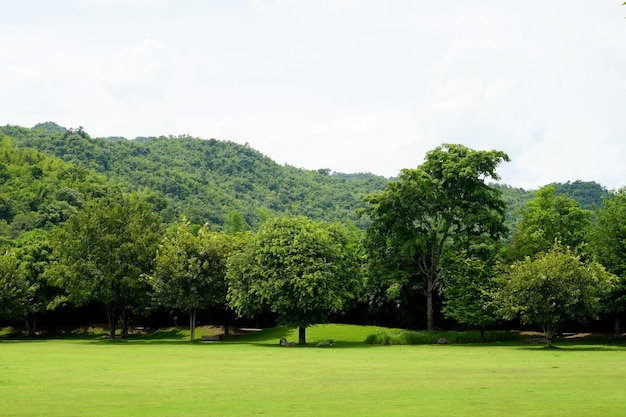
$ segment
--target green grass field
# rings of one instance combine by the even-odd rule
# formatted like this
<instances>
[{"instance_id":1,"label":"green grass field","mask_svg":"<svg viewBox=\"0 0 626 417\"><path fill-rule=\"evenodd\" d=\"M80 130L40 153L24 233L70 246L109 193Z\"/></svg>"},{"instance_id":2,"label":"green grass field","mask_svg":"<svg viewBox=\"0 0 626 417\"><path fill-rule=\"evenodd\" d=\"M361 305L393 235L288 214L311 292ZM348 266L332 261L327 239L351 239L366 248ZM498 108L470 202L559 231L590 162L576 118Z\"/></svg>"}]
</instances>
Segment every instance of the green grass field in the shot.
<instances>
[{"instance_id":1,"label":"green grass field","mask_svg":"<svg viewBox=\"0 0 626 417\"><path fill-rule=\"evenodd\" d=\"M134 337L124 340L108 340L100 335L86 334L52 339L0 340L0 416L273 416L294 415L303 416L338 415L363 416L626 416L626 347L622 342L580 340L556 342L557 350L515 341L502 343L395 346L368 345L362 342L367 336L382 329L341 325L325 325L311 328L307 333L309 346L288 348L278 346L278 338L298 339L296 330L274 329L218 342L187 342L185 332L163 331L148 337ZM333 348L315 348L315 340L335 339Z\"/></svg>"}]
</instances>

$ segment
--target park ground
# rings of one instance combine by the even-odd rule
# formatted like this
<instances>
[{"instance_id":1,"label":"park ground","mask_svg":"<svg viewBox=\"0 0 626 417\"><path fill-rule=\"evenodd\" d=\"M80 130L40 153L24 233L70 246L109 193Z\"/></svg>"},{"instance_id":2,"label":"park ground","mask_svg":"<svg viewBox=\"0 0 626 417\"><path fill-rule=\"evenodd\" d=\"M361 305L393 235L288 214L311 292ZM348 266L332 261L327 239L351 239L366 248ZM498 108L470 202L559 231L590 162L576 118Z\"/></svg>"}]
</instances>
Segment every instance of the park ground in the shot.
<instances>
[{"instance_id":1,"label":"park ground","mask_svg":"<svg viewBox=\"0 0 626 417\"><path fill-rule=\"evenodd\" d=\"M383 328L331 324L311 327L307 332L308 346L282 347L277 343L280 337L297 341L297 329L279 328L236 334L218 341L188 342L188 332L182 329L143 330L125 339L109 340L98 326L27 339L0 336L0 398L3 416L197 416L312 415L443 416L622 416L626 414L626 398L623 394L626 381L626 346L623 339L591 335L556 340L554 349L545 349L542 344L528 343L529 335L520 334L500 342L478 343L455 343L467 339L463 336L447 333L450 344L389 345L383 346L363 343L367 336L397 331ZM198 334L207 336L220 331L216 327L202 327ZM317 341L333 340L333 347L316 348Z\"/></svg>"}]
</instances>

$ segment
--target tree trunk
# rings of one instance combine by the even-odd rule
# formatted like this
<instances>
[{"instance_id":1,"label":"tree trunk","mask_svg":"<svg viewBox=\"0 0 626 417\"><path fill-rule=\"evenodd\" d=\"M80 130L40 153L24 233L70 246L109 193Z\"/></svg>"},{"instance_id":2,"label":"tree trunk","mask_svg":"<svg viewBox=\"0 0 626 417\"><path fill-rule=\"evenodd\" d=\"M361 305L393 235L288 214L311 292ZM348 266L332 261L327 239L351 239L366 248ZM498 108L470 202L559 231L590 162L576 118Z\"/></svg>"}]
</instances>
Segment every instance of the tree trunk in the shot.
<instances>
[{"instance_id":1,"label":"tree trunk","mask_svg":"<svg viewBox=\"0 0 626 417\"><path fill-rule=\"evenodd\" d=\"M306 344L306 327L299 326L299 344L303 345Z\"/></svg>"},{"instance_id":2,"label":"tree trunk","mask_svg":"<svg viewBox=\"0 0 626 417\"><path fill-rule=\"evenodd\" d=\"M195 338L196 318L196 309L194 306L190 312L190 341L194 342Z\"/></svg>"},{"instance_id":3,"label":"tree trunk","mask_svg":"<svg viewBox=\"0 0 626 417\"><path fill-rule=\"evenodd\" d=\"M109 327L109 336L111 339L115 339L116 331L116 320L117 322L116 308L115 303L106 303L105 305Z\"/></svg>"},{"instance_id":4,"label":"tree trunk","mask_svg":"<svg viewBox=\"0 0 626 417\"><path fill-rule=\"evenodd\" d=\"M122 326L123 324L122 331L122 335L123 337L127 337L128 335L128 315L125 307L122 311Z\"/></svg>"},{"instance_id":5,"label":"tree trunk","mask_svg":"<svg viewBox=\"0 0 626 417\"><path fill-rule=\"evenodd\" d=\"M481 343L485 343L485 331L484 326L480 326L480 337Z\"/></svg>"},{"instance_id":6,"label":"tree trunk","mask_svg":"<svg viewBox=\"0 0 626 417\"><path fill-rule=\"evenodd\" d=\"M426 292L426 296L427 322L427 330L433 330L434 323L433 302L433 291L429 282L428 287L428 288Z\"/></svg>"},{"instance_id":7,"label":"tree trunk","mask_svg":"<svg viewBox=\"0 0 626 417\"><path fill-rule=\"evenodd\" d=\"M36 319L37 318L33 317L33 322L32 327L28 315L27 315L24 317L26 329L26 336L29 337L33 335L35 331L34 327L35 325Z\"/></svg>"},{"instance_id":8,"label":"tree trunk","mask_svg":"<svg viewBox=\"0 0 626 417\"><path fill-rule=\"evenodd\" d=\"M551 326L547 326L543 328L544 332L544 336L546 340L546 347L548 348L552 348L553 346L553 337L555 333L556 329L556 327Z\"/></svg>"}]
</instances>

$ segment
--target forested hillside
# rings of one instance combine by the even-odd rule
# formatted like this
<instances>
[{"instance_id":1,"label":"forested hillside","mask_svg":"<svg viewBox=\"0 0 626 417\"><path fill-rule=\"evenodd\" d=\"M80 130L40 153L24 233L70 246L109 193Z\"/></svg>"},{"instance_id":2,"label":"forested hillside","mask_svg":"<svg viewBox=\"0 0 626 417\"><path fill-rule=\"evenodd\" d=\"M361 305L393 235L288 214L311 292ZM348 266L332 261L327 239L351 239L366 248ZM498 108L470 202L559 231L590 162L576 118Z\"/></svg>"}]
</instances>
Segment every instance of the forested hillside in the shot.
<instances>
[{"instance_id":1,"label":"forested hillside","mask_svg":"<svg viewBox=\"0 0 626 417\"><path fill-rule=\"evenodd\" d=\"M13 126L0 127L0 133L11 137L19 146L30 147L58 156L64 160L106 175L112 180L129 184L131 188L155 191L165 196L169 204L160 212L167 221L175 220L183 214L193 223L201 224L209 222L219 229L233 213L241 213L248 226L255 228L264 218L276 213L302 215L316 219L335 221L351 220L362 228L367 220L357 218L355 210L363 205L363 196L383 190L388 180L371 174L348 174L332 173L326 169L311 171L280 165L250 147L227 141L205 140L187 136L139 138L130 141L119 138L92 139L83 129L66 129L48 121L31 129Z\"/></svg>"},{"instance_id":2,"label":"forested hillside","mask_svg":"<svg viewBox=\"0 0 626 417\"><path fill-rule=\"evenodd\" d=\"M48 121L30 128L11 126L0 126L0 134L10 137L17 146L37 149L103 175L123 188L147 193L166 221L175 221L183 215L196 224L209 223L218 230L231 219L242 215L247 227L256 228L263 219L274 214L302 215L319 220L338 221L351 220L363 230L368 220L359 218L354 211L364 206L363 196L383 191L389 179L367 173L334 173L327 169L314 171L278 164L254 149L228 141L199 139L187 136L137 138L133 140L118 137L93 138L81 128L67 129ZM594 182L575 181L555 185L558 194L565 194L577 201L585 209L592 209L600 204L608 190ZM507 205L506 224L509 230L513 230L523 208L534 196L532 191L499 184L491 184L500 190Z\"/></svg>"},{"instance_id":3,"label":"forested hillside","mask_svg":"<svg viewBox=\"0 0 626 417\"><path fill-rule=\"evenodd\" d=\"M78 211L88 199L103 196L108 185L105 175L99 175L70 163L63 162L57 158L45 155L33 149L15 147L10 138L0 136L0 207L0 239L7 240L19 238L23 232L37 228L48 229L66 220Z\"/></svg>"}]
</instances>

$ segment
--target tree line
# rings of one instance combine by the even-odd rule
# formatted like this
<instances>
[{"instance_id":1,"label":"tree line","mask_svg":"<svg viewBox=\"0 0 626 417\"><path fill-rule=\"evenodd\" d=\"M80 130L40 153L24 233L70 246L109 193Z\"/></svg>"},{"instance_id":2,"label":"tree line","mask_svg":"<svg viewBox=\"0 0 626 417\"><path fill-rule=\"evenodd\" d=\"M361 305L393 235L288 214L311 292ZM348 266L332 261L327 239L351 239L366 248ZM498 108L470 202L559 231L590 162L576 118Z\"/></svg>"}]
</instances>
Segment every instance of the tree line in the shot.
<instances>
[{"instance_id":1,"label":"tree line","mask_svg":"<svg viewBox=\"0 0 626 417\"><path fill-rule=\"evenodd\" d=\"M506 207L502 189L489 182L498 180L497 167L509 159L502 151L476 151L461 145L445 144L427 153L424 163L413 169L406 169L380 191L366 194L357 214L366 226L363 230L344 218L329 221L288 213L270 213L254 228L240 212L232 211L219 229L184 217L174 221L163 215L163 201L145 190L129 190L118 184L109 184L95 172L36 153L25 159L28 149L17 151L5 142L4 155L17 160L16 165L6 162L5 186L13 187L14 170L25 169L32 178L56 176L56 186L83 191L71 197L62 192L66 214L5 238L0 264L0 317L25 320L28 333L35 330L35 318L61 305L81 305L95 301L104 305L112 338L119 324L125 334L130 318L151 315L159 306L189 313L192 340L198 311L212 309L230 310L245 318L269 313L278 323L300 327L300 343L306 343L306 326L356 311L374 322L390 316L408 327L434 328L437 320L483 328L508 319L541 325L549 342L557 328L574 320L594 318L603 312L620 318L624 308L624 248L626 191L609 191L594 212L586 209L552 185L541 188L523 208L511 233L506 228ZM41 192L25 198L35 219L51 204L43 196L59 198L59 188L41 186ZM41 173L32 169L44 163ZM416 317L415 311L425 313L422 319ZM74 175L59 174L74 169Z\"/></svg>"}]
</instances>

